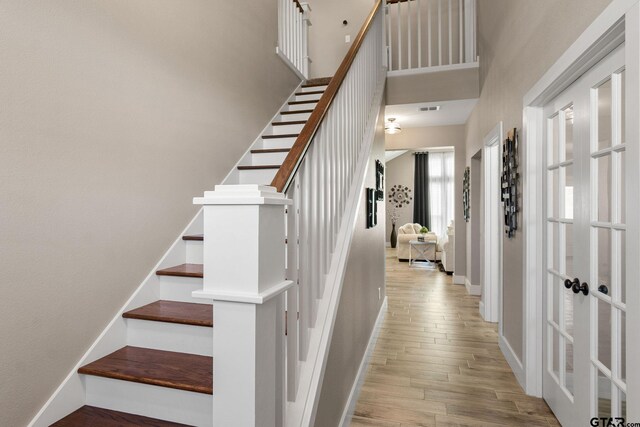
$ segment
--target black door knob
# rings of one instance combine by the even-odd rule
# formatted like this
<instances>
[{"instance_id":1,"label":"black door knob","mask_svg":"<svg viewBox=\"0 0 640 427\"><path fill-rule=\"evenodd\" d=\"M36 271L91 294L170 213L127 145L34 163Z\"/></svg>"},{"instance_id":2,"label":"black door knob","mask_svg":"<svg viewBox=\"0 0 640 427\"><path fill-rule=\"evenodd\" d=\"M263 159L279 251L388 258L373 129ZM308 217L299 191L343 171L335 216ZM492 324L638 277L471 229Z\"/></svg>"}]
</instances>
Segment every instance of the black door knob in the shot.
<instances>
[{"instance_id":1,"label":"black door knob","mask_svg":"<svg viewBox=\"0 0 640 427\"><path fill-rule=\"evenodd\" d=\"M575 285L580 286L580 280L577 278L575 278L572 282L570 279L566 279L564 282L565 288L570 289Z\"/></svg>"},{"instance_id":2,"label":"black door knob","mask_svg":"<svg viewBox=\"0 0 640 427\"><path fill-rule=\"evenodd\" d=\"M606 295L608 295L608 288L605 284L601 284L598 288L598 291Z\"/></svg>"},{"instance_id":3,"label":"black door knob","mask_svg":"<svg viewBox=\"0 0 640 427\"><path fill-rule=\"evenodd\" d=\"M582 285L580 285L579 280L578 282L574 282L572 289L572 291L576 294L582 292L585 296L589 294L589 287L587 283L582 283Z\"/></svg>"}]
</instances>

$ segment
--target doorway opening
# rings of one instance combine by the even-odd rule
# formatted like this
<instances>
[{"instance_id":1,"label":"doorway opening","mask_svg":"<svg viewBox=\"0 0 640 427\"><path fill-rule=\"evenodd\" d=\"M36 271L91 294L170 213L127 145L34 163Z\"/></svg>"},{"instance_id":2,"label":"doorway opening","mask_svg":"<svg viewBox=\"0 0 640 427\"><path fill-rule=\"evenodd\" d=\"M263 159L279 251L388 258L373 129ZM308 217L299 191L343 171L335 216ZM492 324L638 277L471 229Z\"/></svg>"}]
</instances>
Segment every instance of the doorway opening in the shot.
<instances>
[{"instance_id":1,"label":"doorway opening","mask_svg":"<svg viewBox=\"0 0 640 427\"><path fill-rule=\"evenodd\" d=\"M482 292L482 254L483 248L482 211L483 199L482 188L482 148L471 157L470 174L471 191L470 200L470 208L471 216L469 224L470 228L470 234L469 238L470 244L467 256L469 268L469 273L465 284L468 292L471 295L481 296Z\"/></svg>"}]
</instances>

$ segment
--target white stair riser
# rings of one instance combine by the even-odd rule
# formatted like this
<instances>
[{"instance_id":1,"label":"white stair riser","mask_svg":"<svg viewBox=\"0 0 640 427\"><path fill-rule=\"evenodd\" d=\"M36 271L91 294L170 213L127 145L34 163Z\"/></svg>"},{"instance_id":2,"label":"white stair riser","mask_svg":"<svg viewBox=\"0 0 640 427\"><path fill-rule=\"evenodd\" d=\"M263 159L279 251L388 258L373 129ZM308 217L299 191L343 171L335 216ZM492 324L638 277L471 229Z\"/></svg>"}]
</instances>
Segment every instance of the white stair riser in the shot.
<instances>
[{"instance_id":1,"label":"white stair riser","mask_svg":"<svg viewBox=\"0 0 640 427\"><path fill-rule=\"evenodd\" d=\"M288 104L288 111L310 110L314 109L317 104L317 102L312 103L292 104Z\"/></svg>"},{"instance_id":2,"label":"white stair riser","mask_svg":"<svg viewBox=\"0 0 640 427\"><path fill-rule=\"evenodd\" d=\"M296 121L303 120L307 121L310 117L311 115L310 111L305 113L287 114L280 114L278 118L279 121Z\"/></svg>"},{"instance_id":3,"label":"white stair riser","mask_svg":"<svg viewBox=\"0 0 640 427\"><path fill-rule=\"evenodd\" d=\"M311 92L320 91L320 90L324 91L326 90L328 86L326 85L322 86L316 86L304 88L300 88L299 92Z\"/></svg>"},{"instance_id":4,"label":"white stair riser","mask_svg":"<svg viewBox=\"0 0 640 427\"><path fill-rule=\"evenodd\" d=\"M92 376L84 376L86 391L86 404L88 405L160 419L173 422L197 426L213 426L213 399L211 395L180 390L107 378Z\"/></svg>"},{"instance_id":5,"label":"white stair riser","mask_svg":"<svg viewBox=\"0 0 640 427\"><path fill-rule=\"evenodd\" d=\"M273 135L294 134L299 134L302 130L305 124L294 124L292 125L286 125L272 126L269 134Z\"/></svg>"},{"instance_id":6,"label":"white stair riser","mask_svg":"<svg viewBox=\"0 0 640 427\"><path fill-rule=\"evenodd\" d=\"M274 153L252 153L252 165L279 165L283 163L285 159L289 152L278 152Z\"/></svg>"},{"instance_id":7,"label":"white stair riser","mask_svg":"<svg viewBox=\"0 0 640 427\"><path fill-rule=\"evenodd\" d=\"M270 185L277 172L277 169L259 169L255 170L241 170L239 176L239 182L241 185L250 184L266 185Z\"/></svg>"},{"instance_id":8,"label":"white stair riser","mask_svg":"<svg viewBox=\"0 0 640 427\"><path fill-rule=\"evenodd\" d=\"M203 264L203 241L185 241L186 245L186 263Z\"/></svg>"},{"instance_id":9,"label":"white stair riser","mask_svg":"<svg viewBox=\"0 0 640 427\"><path fill-rule=\"evenodd\" d=\"M160 299L164 300L184 302L212 304L211 302L206 300L193 298L191 293L197 290L202 290L203 286L203 280L199 278L180 277L160 276Z\"/></svg>"},{"instance_id":10,"label":"white stair riser","mask_svg":"<svg viewBox=\"0 0 640 427\"><path fill-rule=\"evenodd\" d=\"M292 148L297 138L291 138L283 138L267 139L263 139L261 148L265 149L284 148Z\"/></svg>"},{"instance_id":11,"label":"white stair riser","mask_svg":"<svg viewBox=\"0 0 640 427\"><path fill-rule=\"evenodd\" d=\"M213 333L212 328L208 327L178 324L154 321L134 319L126 319L127 323L127 344L131 346L155 349L160 350L202 355L205 356L213 356Z\"/></svg>"},{"instance_id":12,"label":"white stair riser","mask_svg":"<svg viewBox=\"0 0 640 427\"><path fill-rule=\"evenodd\" d=\"M321 98L322 94L307 94L303 95L296 95L295 98L296 101L301 101L318 100Z\"/></svg>"}]
</instances>

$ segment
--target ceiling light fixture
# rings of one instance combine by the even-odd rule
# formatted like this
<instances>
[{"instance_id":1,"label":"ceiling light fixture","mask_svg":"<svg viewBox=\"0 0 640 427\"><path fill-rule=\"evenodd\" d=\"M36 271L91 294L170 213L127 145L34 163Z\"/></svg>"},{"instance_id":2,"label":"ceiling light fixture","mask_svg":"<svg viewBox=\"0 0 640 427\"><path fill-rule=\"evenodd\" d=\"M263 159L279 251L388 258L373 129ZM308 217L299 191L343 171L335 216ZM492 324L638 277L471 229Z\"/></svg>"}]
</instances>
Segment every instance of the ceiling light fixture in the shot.
<instances>
[{"instance_id":1,"label":"ceiling light fixture","mask_svg":"<svg viewBox=\"0 0 640 427\"><path fill-rule=\"evenodd\" d=\"M388 134L397 134L401 132L402 130L399 124L399 123L396 122L396 118L389 118L385 124L385 132Z\"/></svg>"}]
</instances>

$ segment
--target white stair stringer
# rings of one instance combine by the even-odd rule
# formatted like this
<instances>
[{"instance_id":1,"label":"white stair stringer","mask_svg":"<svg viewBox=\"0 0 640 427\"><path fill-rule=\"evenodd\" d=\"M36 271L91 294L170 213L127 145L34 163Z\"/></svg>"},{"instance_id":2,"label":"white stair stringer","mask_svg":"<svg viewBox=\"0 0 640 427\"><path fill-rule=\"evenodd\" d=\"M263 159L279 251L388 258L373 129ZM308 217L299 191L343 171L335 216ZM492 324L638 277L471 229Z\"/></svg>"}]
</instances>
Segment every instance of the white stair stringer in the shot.
<instances>
[{"instance_id":1,"label":"white stair stringer","mask_svg":"<svg viewBox=\"0 0 640 427\"><path fill-rule=\"evenodd\" d=\"M363 145L350 189L344 215L340 225L334 253L331 256L331 266L325 280L324 293L321 299L317 300L317 314L314 328L310 329L310 335L307 360L300 363L300 376L295 401L287 403L286 427L305 427L314 425L315 417L321 389L342 289L343 280L359 209L363 199L364 183L367 172L383 97L386 78L382 77L378 83L377 90L369 114L363 141Z\"/></svg>"},{"instance_id":2,"label":"white stair stringer","mask_svg":"<svg viewBox=\"0 0 640 427\"><path fill-rule=\"evenodd\" d=\"M211 328L171 324L122 318L123 313L160 300L210 304L210 300L197 299L192 296L193 291L202 290L202 279L186 277L156 276L156 271L185 263L202 263L202 242L184 241L183 236L203 233L203 212L201 208L158 262L77 363L28 425L30 427L47 427L84 405L89 405L198 426L212 426L212 396L112 379L81 375L77 372L80 367L106 356L127 345L194 354L210 355L213 349ZM301 90L300 84L282 105L224 179L222 184L238 184L241 178L237 166L252 164L252 149L271 148L291 148L296 138L263 140L261 136L270 134L273 129L272 123L276 121L289 121L293 119L281 119L281 112L289 109L288 103L296 99L295 93ZM269 184L275 173L275 169L254 178Z\"/></svg>"}]
</instances>

